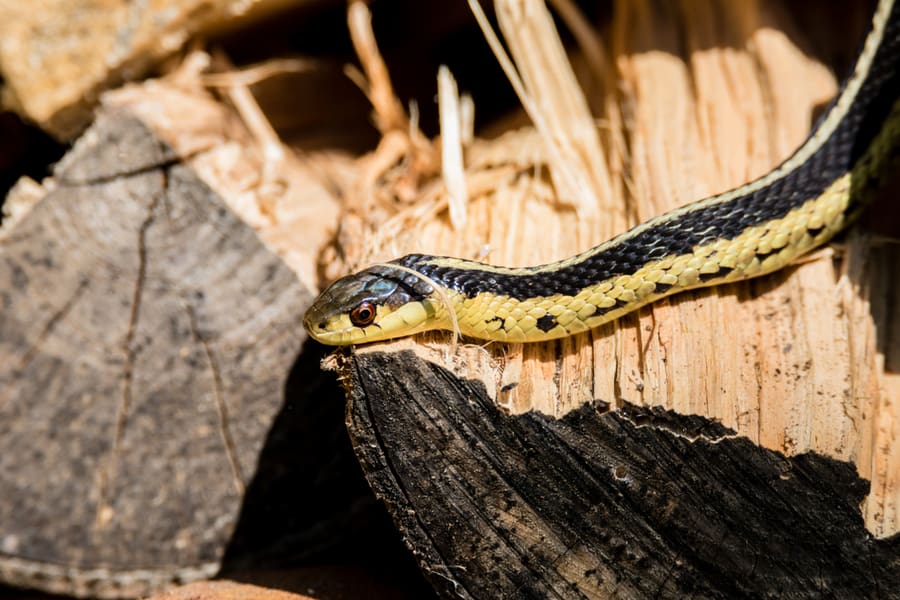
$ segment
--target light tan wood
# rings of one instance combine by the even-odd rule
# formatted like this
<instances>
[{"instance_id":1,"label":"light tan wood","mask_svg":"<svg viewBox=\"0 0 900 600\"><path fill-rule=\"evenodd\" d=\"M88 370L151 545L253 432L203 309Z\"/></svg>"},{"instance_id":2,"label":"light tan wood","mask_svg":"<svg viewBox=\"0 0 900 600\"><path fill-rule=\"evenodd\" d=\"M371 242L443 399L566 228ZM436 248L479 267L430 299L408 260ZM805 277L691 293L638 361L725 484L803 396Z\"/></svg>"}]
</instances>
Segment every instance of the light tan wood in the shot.
<instances>
[{"instance_id":1,"label":"light tan wood","mask_svg":"<svg viewBox=\"0 0 900 600\"><path fill-rule=\"evenodd\" d=\"M379 176L369 175L357 196L367 203L349 206L350 218L361 224L342 271L412 252L454 255L512 266L537 264L566 257L598 243L648 217L745 182L768 171L804 141L817 110L838 90L831 70L805 53L801 36L777 2L717 3L616 2L610 28L596 33L607 45L580 70L596 94L573 104L571 67L559 53L544 50L559 45L540 3L509 0L495 5L524 86L524 104L554 128L509 132L492 141L475 141L465 149L469 203L465 227L455 231L447 216L445 190L436 169L414 170L427 161L368 160ZM799 265L764 279L677 295L592 332L550 344L462 346L453 355L445 333L377 345L378 349L411 349L485 382L498 404L513 413L535 410L558 416L594 399L659 406L715 419L765 447L790 455L811 451L856 463L860 476L873 482L864 510L869 529L882 537L900 531L900 453L892 443L900 426L900 377L884 368L883 356L900 343L885 329L888 299L899 291L890 275L891 257L897 260L897 247L874 247L858 229L847 247L831 246L815 253ZM603 108L596 116L599 135L579 135L579 127L566 125L565 117L581 105ZM578 210L572 196L593 195L601 211ZM417 184L410 203L394 209L397 187L409 192L410 181ZM595 156L602 156L606 168L583 173ZM556 169L561 155L574 178ZM579 181L578 193L559 193Z\"/></svg>"},{"instance_id":2,"label":"light tan wood","mask_svg":"<svg viewBox=\"0 0 900 600\"><path fill-rule=\"evenodd\" d=\"M71 139L87 125L101 93L125 81L140 77L161 60L177 52L195 36L209 34L227 27L233 29L292 4L298 4L304 0L156 0L137 3L124 0L43 0L24 2L17 0L0 0L0 73L4 81L0 96L0 105L11 109L61 139Z\"/></svg>"}]
</instances>

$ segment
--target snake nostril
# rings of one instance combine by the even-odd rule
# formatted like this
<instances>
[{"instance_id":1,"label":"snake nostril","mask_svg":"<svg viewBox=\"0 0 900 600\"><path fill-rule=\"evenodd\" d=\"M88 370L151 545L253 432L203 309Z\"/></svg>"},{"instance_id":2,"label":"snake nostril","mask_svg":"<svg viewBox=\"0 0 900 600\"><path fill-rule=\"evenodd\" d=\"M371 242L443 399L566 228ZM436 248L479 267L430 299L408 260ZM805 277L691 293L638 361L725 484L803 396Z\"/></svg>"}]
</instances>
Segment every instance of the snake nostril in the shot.
<instances>
[{"instance_id":1,"label":"snake nostril","mask_svg":"<svg viewBox=\"0 0 900 600\"><path fill-rule=\"evenodd\" d=\"M320 321L317 326L318 328L323 330L326 329L327 323L326 321Z\"/></svg>"}]
</instances>

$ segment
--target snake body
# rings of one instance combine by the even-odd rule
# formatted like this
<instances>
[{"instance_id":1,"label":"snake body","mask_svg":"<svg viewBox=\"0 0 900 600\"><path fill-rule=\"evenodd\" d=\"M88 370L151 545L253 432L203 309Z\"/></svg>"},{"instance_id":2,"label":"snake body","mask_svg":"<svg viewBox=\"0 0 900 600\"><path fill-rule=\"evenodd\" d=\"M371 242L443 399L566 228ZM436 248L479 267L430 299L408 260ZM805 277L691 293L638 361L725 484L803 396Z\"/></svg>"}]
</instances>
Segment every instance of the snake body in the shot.
<instances>
[{"instance_id":1,"label":"snake body","mask_svg":"<svg viewBox=\"0 0 900 600\"><path fill-rule=\"evenodd\" d=\"M897 168L900 128L900 0L880 0L854 69L804 144L777 168L756 180L728 192L694 202L650 220L590 250L558 262L535 267L513 268L493 266L463 259L414 254L339 279L321 294L306 313L304 324L312 337L326 344L346 345L397 337L434 329L454 329L467 337L508 342L538 342L572 335L611 321L657 299L684 290L742 280L776 271L828 240L851 223L891 168Z\"/></svg>"}]
</instances>

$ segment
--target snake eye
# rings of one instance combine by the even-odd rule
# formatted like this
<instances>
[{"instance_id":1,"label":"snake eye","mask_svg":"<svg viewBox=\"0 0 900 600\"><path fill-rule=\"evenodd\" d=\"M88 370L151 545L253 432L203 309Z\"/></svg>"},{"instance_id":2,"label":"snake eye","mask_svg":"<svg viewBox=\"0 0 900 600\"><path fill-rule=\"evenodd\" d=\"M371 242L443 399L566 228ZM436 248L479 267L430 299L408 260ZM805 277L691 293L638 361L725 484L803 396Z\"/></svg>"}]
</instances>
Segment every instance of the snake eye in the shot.
<instances>
[{"instance_id":1,"label":"snake eye","mask_svg":"<svg viewBox=\"0 0 900 600\"><path fill-rule=\"evenodd\" d=\"M364 327L372 323L376 315L376 311L375 306L371 303L366 301L361 303L350 311L350 319L353 325L359 327Z\"/></svg>"}]
</instances>

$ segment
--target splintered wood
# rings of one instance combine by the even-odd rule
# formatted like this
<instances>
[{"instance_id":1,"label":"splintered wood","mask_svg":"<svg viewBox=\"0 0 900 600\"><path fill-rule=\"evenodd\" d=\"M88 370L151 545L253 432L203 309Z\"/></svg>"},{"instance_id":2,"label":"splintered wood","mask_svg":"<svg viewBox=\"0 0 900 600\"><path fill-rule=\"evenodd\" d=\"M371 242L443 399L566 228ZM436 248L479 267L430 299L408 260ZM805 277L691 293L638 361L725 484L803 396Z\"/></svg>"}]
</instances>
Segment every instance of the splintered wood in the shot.
<instances>
[{"instance_id":1,"label":"splintered wood","mask_svg":"<svg viewBox=\"0 0 900 600\"><path fill-rule=\"evenodd\" d=\"M582 43L603 39L603 49L584 47L582 88L598 91L586 98L577 83L544 3L530 0L497 1L497 18L517 69L509 74L536 129L510 132L490 141L478 140L464 147L467 218L450 220L447 208L448 187L441 179L436 148L422 147L416 128L383 130L384 143L368 161L367 187L350 197L345 222L356 235L342 237L347 263L330 267L333 274L414 252L459 256L510 266L532 265L565 258L599 243L651 216L743 183L770 170L803 142L819 110L838 90L833 73L803 51L791 21L775 2L717 3L615 2L609 31L592 31L568 2L557 2ZM900 530L900 453L890 450L900 425L900 375L884 368L884 355L897 354L899 341L885 327L891 296L900 293L890 271L897 247L873 248L858 228L845 246L831 245L784 272L757 280L677 295L591 332L552 343L463 345L451 354L447 332L373 345L359 352L413 350L468 377L482 380L499 405L512 414L535 410L559 417L591 400L658 406L715 419L763 446L790 455L812 451L856 463L860 476L873 483L864 511L870 531L882 537ZM367 71L370 89L386 90L385 72Z\"/></svg>"},{"instance_id":2,"label":"splintered wood","mask_svg":"<svg viewBox=\"0 0 900 600\"><path fill-rule=\"evenodd\" d=\"M295 0L155 0L137 3L119 0L92 1L88 0L40 0L36 2L20 2L16 0L0 0L0 70L4 77L4 85L0 87L0 103L14 110L61 139L71 139L88 124L100 93L115 83L137 78L163 59L176 53L192 35L213 33L225 27L233 28L283 9Z\"/></svg>"}]
</instances>

